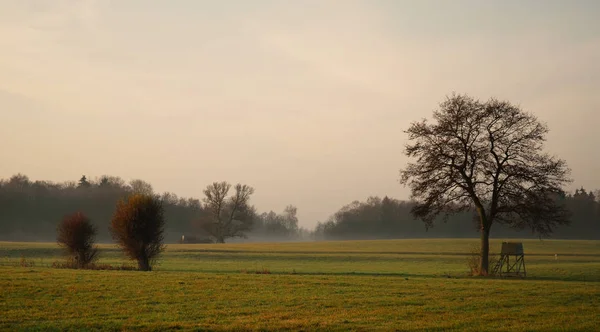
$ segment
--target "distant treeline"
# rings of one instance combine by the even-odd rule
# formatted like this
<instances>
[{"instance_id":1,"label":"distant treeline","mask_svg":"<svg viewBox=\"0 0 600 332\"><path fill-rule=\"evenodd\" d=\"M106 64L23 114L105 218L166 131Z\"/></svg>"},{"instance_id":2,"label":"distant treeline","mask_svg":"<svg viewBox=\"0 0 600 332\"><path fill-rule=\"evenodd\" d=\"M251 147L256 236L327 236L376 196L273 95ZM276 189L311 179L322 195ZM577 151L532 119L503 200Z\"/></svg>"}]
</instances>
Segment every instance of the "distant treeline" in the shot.
<instances>
[{"instance_id":1,"label":"distant treeline","mask_svg":"<svg viewBox=\"0 0 600 332\"><path fill-rule=\"evenodd\" d=\"M181 240L183 234L186 241L208 242L208 234L203 232L200 222L206 212L201 201L195 198L184 198L168 192L161 194L154 193L151 184L141 180L134 180L127 183L121 178L113 176L103 176L95 180L89 180L84 176L77 182L54 183L46 181L30 181L26 175L17 174L6 180L0 180L0 240L9 241L54 241L56 237L56 229L59 222L64 216L76 212L83 212L98 229L97 240L101 242L112 242L107 226L114 213L117 202L136 192L160 196L164 207L166 223L165 240L172 243ZM282 240L296 239L300 236L307 236L307 231L298 227L297 210L294 206L288 206L281 215L272 211L259 214L254 210L253 230L247 236L264 239L275 238Z\"/></svg>"},{"instance_id":2,"label":"distant treeline","mask_svg":"<svg viewBox=\"0 0 600 332\"><path fill-rule=\"evenodd\" d=\"M479 237L478 223L473 213L466 212L450 216L445 223L441 218L435 222L434 227L426 230L423 222L412 217L410 212L414 203L388 198L371 197L364 202L356 201L344 207L323 223L318 223L313 235L318 239L369 239L420 238L435 237L442 238ZM561 239L600 239L600 203L594 194L583 189L576 190L575 194L567 194L563 199L571 214L571 224L567 226L559 226L550 237ZM497 238L534 238L538 236L527 229L515 230L500 224L492 225L491 236Z\"/></svg>"},{"instance_id":3,"label":"distant treeline","mask_svg":"<svg viewBox=\"0 0 600 332\"><path fill-rule=\"evenodd\" d=\"M134 180L127 183L119 177L105 176L90 181L84 176L77 182L54 183L45 181L30 181L29 177L19 174L7 180L0 180L0 240L25 241L55 241L58 222L67 214L82 212L98 227L98 242L111 242L108 230L108 224L115 210L115 203L133 193L154 194L161 198L165 209L166 229L166 242L177 242L184 234L187 240L202 242L208 239L199 224L205 212L203 202L195 198L183 198L171 193L155 194L151 185L141 180ZM414 219L410 213L413 203L389 198L372 197L363 202L356 201L344 207L334 214L325 222L319 223L312 232L298 226L297 209L290 204L282 213L268 212L259 213L254 209L253 227L247 235L250 240L268 241L273 240L306 240L377 239L443 237L478 237L478 231L472 214L466 213L451 216L446 223L440 220L433 228L426 230L423 222ZM572 213L572 224L555 230L552 238L585 239L600 239L600 204L593 193L582 189L563 198ZM516 231L495 224L492 229L492 237L536 237L527 230Z\"/></svg>"}]
</instances>

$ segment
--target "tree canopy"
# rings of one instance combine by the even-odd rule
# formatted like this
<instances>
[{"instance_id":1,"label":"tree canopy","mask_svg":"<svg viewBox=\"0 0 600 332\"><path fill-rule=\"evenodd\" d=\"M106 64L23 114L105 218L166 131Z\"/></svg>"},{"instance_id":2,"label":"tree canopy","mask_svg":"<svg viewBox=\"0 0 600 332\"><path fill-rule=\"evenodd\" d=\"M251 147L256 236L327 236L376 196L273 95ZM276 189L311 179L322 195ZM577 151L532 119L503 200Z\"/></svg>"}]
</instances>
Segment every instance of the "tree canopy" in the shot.
<instances>
[{"instance_id":1,"label":"tree canopy","mask_svg":"<svg viewBox=\"0 0 600 332\"><path fill-rule=\"evenodd\" d=\"M164 209L162 200L155 196L137 193L132 195L127 199L122 200L118 204L110 225L110 232L119 247L121 247L126 255L132 259L137 260L139 269L143 271L150 271L152 268L152 264L157 258L159 254L165 250L164 241L164 232L165 226Z\"/></svg>"},{"instance_id":2,"label":"tree canopy","mask_svg":"<svg viewBox=\"0 0 600 332\"><path fill-rule=\"evenodd\" d=\"M438 215L447 215L463 211L474 211L479 221L481 236L481 274L488 274L489 235L491 227L495 222L518 228L529 228L541 235L549 235L557 225L569 223L567 210L560 200L564 197L563 186L569 182L569 169L565 161L543 151L548 127L531 114L508 102L494 99L483 102L465 95L453 95L440 104L439 109L434 112L432 124L425 119L411 124L407 132L410 143L405 147L405 154L413 160L401 172L401 182L411 188L411 198L417 203L411 212L430 226Z\"/></svg>"}]
</instances>

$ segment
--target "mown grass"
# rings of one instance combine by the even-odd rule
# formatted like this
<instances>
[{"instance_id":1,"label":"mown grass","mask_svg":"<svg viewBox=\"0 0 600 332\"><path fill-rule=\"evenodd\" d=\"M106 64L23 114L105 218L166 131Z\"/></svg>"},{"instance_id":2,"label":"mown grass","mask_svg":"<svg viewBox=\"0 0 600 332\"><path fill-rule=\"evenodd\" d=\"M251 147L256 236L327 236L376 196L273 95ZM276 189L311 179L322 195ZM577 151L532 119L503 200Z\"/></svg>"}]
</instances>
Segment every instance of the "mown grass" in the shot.
<instances>
[{"instance_id":1,"label":"mown grass","mask_svg":"<svg viewBox=\"0 0 600 332\"><path fill-rule=\"evenodd\" d=\"M524 241L528 279L495 279L467 277L465 259L476 240L431 240L353 241L306 243L197 245L169 245L155 272L66 270L49 268L44 265L60 258L60 249L53 244L0 243L0 329L7 330L121 330L158 330L173 329L196 330L418 330L569 330L594 331L600 323L600 241ZM115 247L103 244L100 263L121 264L126 261ZM17 267L21 257L38 262L34 267ZM271 274L255 274L250 272L265 270ZM499 241L494 241L491 248L499 249Z\"/></svg>"}]
</instances>

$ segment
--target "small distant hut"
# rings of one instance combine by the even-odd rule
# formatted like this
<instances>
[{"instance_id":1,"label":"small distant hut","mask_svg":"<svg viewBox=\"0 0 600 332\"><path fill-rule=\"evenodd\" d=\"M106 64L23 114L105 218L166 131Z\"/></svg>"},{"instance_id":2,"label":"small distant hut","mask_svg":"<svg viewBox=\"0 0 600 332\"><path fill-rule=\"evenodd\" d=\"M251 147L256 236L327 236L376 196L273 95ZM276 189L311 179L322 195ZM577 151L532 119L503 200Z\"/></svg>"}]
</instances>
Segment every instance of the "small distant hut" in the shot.
<instances>
[{"instance_id":1,"label":"small distant hut","mask_svg":"<svg viewBox=\"0 0 600 332\"><path fill-rule=\"evenodd\" d=\"M183 244L198 244L213 243L213 241L209 238L205 236L186 235L182 235L180 241L179 239L178 243Z\"/></svg>"}]
</instances>

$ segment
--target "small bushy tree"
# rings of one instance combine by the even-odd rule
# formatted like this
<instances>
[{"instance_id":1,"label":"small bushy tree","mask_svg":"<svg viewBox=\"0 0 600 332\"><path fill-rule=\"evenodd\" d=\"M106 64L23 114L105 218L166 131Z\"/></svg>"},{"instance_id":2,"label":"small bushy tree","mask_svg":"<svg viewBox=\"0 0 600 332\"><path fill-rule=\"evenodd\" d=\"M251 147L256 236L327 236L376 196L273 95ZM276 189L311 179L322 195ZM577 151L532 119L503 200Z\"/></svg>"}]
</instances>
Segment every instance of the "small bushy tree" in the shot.
<instances>
[{"instance_id":1,"label":"small bushy tree","mask_svg":"<svg viewBox=\"0 0 600 332\"><path fill-rule=\"evenodd\" d=\"M162 202L159 198L149 195L143 194L134 194L127 199L119 202L111 222L110 231L113 238L129 258L137 260L139 269L143 271L151 271L153 263L165 248L163 244L164 238L164 228L165 224L164 213Z\"/></svg>"},{"instance_id":2,"label":"small bushy tree","mask_svg":"<svg viewBox=\"0 0 600 332\"><path fill-rule=\"evenodd\" d=\"M64 217L57 229L57 241L60 246L64 248L73 266L80 268L85 268L94 262L97 258L98 249L94 246L95 237L97 233L97 229L84 214L78 212Z\"/></svg>"}]
</instances>

